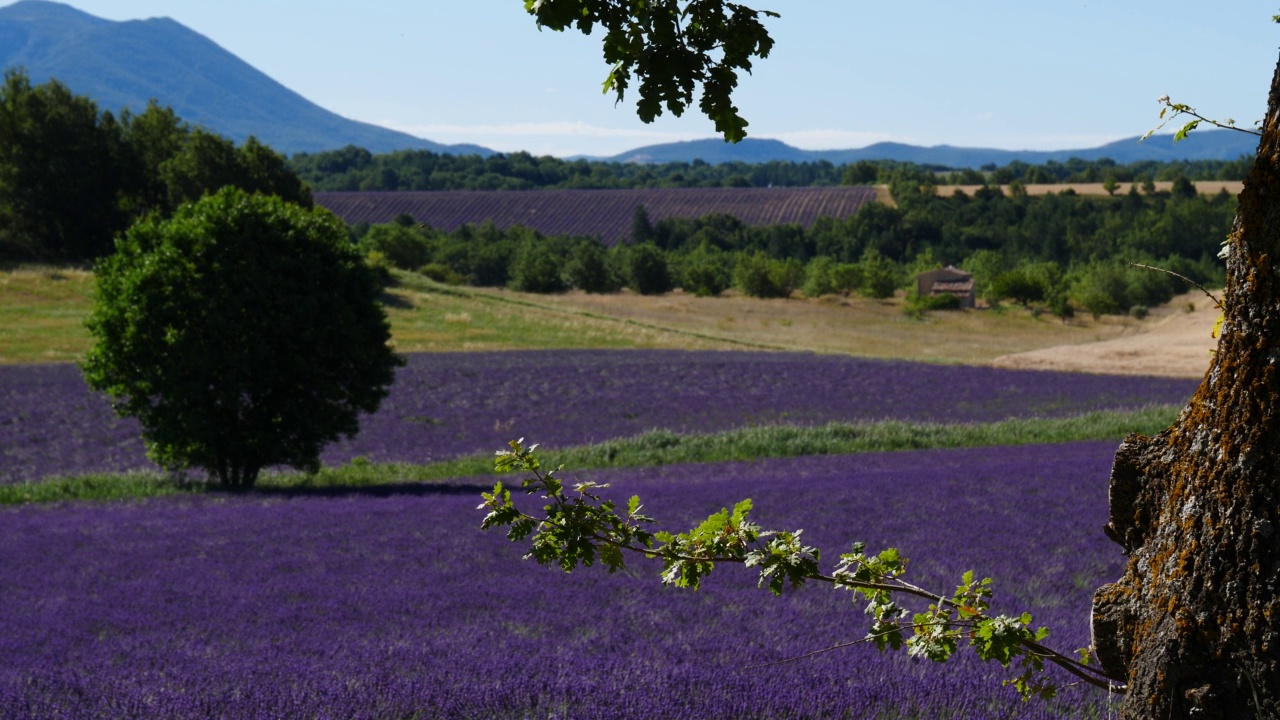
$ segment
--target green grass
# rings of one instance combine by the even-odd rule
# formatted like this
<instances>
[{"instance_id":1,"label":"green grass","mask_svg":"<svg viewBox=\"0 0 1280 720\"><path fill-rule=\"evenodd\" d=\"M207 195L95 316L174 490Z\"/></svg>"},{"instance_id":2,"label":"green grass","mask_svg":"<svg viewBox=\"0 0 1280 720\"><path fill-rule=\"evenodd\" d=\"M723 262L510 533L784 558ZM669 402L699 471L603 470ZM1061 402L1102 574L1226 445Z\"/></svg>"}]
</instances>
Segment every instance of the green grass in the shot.
<instances>
[{"instance_id":1,"label":"green grass","mask_svg":"<svg viewBox=\"0 0 1280 720\"><path fill-rule=\"evenodd\" d=\"M717 337L538 302L543 296L521 294L494 288L452 287L412 273L395 271L396 284L383 295L396 349L401 352L476 351L522 349L625 348L771 349L758 343ZM86 270L48 266L0 267L0 364L80 361L93 341L84 323L93 308L94 276Z\"/></svg>"},{"instance_id":2,"label":"green grass","mask_svg":"<svg viewBox=\"0 0 1280 720\"><path fill-rule=\"evenodd\" d=\"M511 292L503 289L451 286L436 282L414 273L393 271L397 283L387 291L385 304L396 349L401 352L478 351L520 349L653 348L724 349L779 349L745 341L723 338L542 302L547 297Z\"/></svg>"},{"instance_id":3,"label":"green grass","mask_svg":"<svg viewBox=\"0 0 1280 720\"><path fill-rule=\"evenodd\" d=\"M92 308L93 276L85 270L48 267L22 267L14 269L0 269L0 363L68 362L78 360L89 347L91 340L83 322Z\"/></svg>"},{"instance_id":4,"label":"green grass","mask_svg":"<svg viewBox=\"0 0 1280 720\"><path fill-rule=\"evenodd\" d=\"M589 445L542 450L543 463L578 470L748 460L767 458L944 448L999 446L1091 440L1119 440L1131 432L1153 435L1172 424L1182 406L1165 405L1124 412L1098 412L1062 419L1018 419L986 424L947 424L891 422L860 424L832 423L816 427L760 426L704 435L655 430L638 436ZM483 454L427 465L372 463L358 459L347 465L324 468L315 474L288 472L263 474L254 493L299 492L382 487L398 484L464 481L473 484L488 483L493 472L493 454ZM138 472L122 474L99 474L54 478L31 483L0 486L0 504L18 504L75 500L111 500L218 491L202 482L155 473Z\"/></svg>"}]
</instances>

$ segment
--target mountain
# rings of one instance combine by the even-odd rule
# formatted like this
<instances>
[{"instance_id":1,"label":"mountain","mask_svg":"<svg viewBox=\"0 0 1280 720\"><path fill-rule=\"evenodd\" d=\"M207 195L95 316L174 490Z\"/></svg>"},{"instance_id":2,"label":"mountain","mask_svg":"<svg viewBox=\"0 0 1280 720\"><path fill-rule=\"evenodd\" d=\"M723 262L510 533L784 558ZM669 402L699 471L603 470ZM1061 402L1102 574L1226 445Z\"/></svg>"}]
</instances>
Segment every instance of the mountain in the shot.
<instances>
[{"instance_id":1,"label":"mountain","mask_svg":"<svg viewBox=\"0 0 1280 720\"><path fill-rule=\"evenodd\" d=\"M1243 155L1251 155L1256 151L1258 136L1228 130L1197 130L1178 143L1173 143L1171 135L1156 135L1140 143L1138 135L1093 148L1050 151L1014 151L997 149L965 148L944 145L925 147L889 142L877 143L860 149L811 151L799 149L777 140L748 138L735 145L714 138L641 147L612 157L597 159L614 162L654 163L703 161L712 164L731 162L762 163L771 161L814 162L825 160L837 165L864 160L892 160L955 168L977 168L989 164L1004 166L1016 160L1030 164L1042 164L1051 160L1062 162L1072 158L1087 160L1109 158L1123 164L1146 160L1166 161L1185 160L1233 160Z\"/></svg>"},{"instance_id":2,"label":"mountain","mask_svg":"<svg viewBox=\"0 0 1280 720\"><path fill-rule=\"evenodd\" d=\"M34 85L56 77L74 92L94 99L101 108L117 112L125 106L139 113L152 98L173 108L180 118L240 142L252 135L277 150L287 154L337 149L351 143L377 153L403 149L425 149L443 153L492 155L494 151L475 145L444 145L367 123L350 120L323 109L275 81L200 34L168 18L118 22L98 18L63 4L41 0L23 0L0 9L0 63L5 68L25 67Z\"/></svg>"},{"instance_id":3,"label":"mountain","mask_svg":"<svg viewBox=\"0 0 1280 720\"><path fill-rule=\"evenodd\" d=\"M403 149L424 149L441 153L492 155L493 151L477 145L444 145L367 123L347 119L320 107L268 77L202 35L168 18L115 22L93 16L66 5L46 0L22 0L0 9L0 64L5 68L25 67L34 84L56 77L76 93L89 96L103 109L142 111L151 97L170 107L183 119L241 142L251 134L285 154L325 151L355 144L378 154ZM705 161L713 164L736 161L759 163L771 161L850 163L865 159L886 159L957 168L1006 165L1015 160L1037 165L1052 160L1110 158L1121 163L1148 160L1232 159L1255 152L1257 137L1227 130L1198 130L1176 146L1166 134L1138 144L1137 136L1094 148L1056 151L1017 151L947 146L922 147L897 143L878 143L861 149L805 151L776 140L749 138L736 145L711 139L647 146L599 160L648 163Z\"/></svg>"}]
</instances>

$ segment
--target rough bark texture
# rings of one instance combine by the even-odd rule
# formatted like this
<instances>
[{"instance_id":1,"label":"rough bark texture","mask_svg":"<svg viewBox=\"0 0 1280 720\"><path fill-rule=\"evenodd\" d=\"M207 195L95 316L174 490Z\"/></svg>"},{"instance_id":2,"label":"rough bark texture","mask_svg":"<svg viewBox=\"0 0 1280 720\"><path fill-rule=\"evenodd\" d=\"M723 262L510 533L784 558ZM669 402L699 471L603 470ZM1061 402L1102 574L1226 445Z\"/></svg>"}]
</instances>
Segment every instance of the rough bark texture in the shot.
<instances>
[{"instance_id":1,"label":"rough bark texture","mask_svg":"<svg viewBox=\"0 0 1280 720\"><path fill-rule=\"evenodd\" d=\"M1121 715L1128 718L1280 718L1280 467L1280 209L1280 65L1273 80L1257 160L1244 185L1230 242L1224 322L1218 348L1206 377L1175 425L1156 437L1129 436L1118 450L1111 478L1108 534L1130 557L1122 579L1099 589L1094 598L1093 629L1097 657L1105 671L1128 684Z\"/></svg>"}]
</instances>

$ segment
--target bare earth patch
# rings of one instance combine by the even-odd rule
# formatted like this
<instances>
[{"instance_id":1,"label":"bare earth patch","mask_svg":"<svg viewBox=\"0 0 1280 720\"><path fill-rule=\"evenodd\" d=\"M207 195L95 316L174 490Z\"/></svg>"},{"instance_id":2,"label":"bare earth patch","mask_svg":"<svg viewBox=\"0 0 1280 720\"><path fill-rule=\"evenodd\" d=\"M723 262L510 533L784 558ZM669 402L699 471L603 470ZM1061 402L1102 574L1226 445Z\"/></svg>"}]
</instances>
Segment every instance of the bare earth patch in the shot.
<instances>
[{"instance_id":1,"label":"bare earth patch","mask_svg":"<svg viewBox=\"0 0 1280 720\"><path fill-rule=\"evenodd\" d=\"M1058 346L999 356L990 363L996 367L1114 374L1201 378L1207 370L1216 341L1210 335L1220 313L1205 296L1197 292L1180 296L1167 305L1153 310L1151 316L1136 325L1131 334L1091 343ZM1189 303L1194 303L1195 310L1188 313Z\"/></svg>"}]
</instances>

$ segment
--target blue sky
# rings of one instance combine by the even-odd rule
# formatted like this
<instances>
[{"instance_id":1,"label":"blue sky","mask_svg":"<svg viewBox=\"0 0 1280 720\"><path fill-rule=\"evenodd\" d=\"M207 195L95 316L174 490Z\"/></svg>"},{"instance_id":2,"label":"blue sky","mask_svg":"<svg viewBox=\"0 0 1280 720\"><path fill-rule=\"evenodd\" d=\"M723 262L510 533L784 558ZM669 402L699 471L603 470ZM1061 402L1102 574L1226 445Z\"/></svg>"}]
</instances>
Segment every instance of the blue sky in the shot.
<instances>
[{"instance_id":1,"label":"blue sky","mask_svg":"<svg viewBox=\"0 0 1280 720\"><path fill-rule=\"evenodd\" d=\"M745 4L782 13L768 25L777 42L773 53L742 81L736 98L754 137L775 138L806 149L854 148L881 141L1018 149L1077 149L1143 133L1157 124L1158 96L1165 95L1246 126L1262 116L1280 41L1280 26L1269 21L1280 5L1272 0L1230 0L1214 3L1179 0L1096 0L1057 2L1038 0L747 0ZM471 142L498 150L557 155L609 155L647 144L713 136L713 126L694 111L647 125L636 119L630 101L617 105L600 90L606 71L597 41L574 33L540 32L518 0L223 0L66 0L73 7L115 21L166 15L203 34L281 83L333 112L447 143Z\"/></svg>"}]
</instances>

